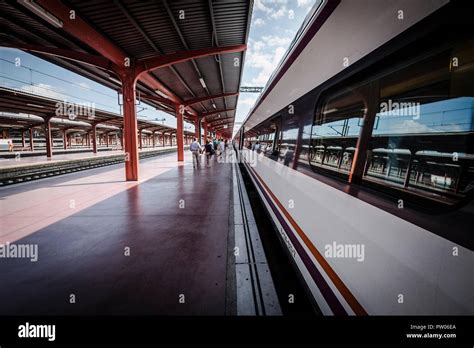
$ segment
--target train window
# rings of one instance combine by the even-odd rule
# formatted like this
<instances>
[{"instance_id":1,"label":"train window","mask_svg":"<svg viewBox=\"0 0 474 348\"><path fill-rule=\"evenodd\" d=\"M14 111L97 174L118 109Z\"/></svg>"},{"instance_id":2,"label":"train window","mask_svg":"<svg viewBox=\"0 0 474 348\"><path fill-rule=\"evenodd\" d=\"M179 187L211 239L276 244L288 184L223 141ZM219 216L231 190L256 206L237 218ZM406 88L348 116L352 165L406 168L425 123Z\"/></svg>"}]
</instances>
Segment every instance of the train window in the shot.
<instances>
[{"instance_id":1,"label":"train window","mask_svg":"<svg viewBox=\"0 0 474 348\"><path fill-rule=\"evenodd\" d=\"M360 133L363 122L362 121L367 111L361 89L345 90L345 91L322 100L317 110L315 120L311 131L310 154L310 164L313 170L320 171L347 176L351 168L358 137Z\"/></svg>"},{"instance_id":2,"label":"train window","mask_svg":"<svg viewBox=\"0 0 474 348\"><path fill-rule=\"evenodd\" d=\"M257 152L263 153L266 156L274 160L278 160L281 144L281 116L277 116L266 122L259 129L260 132L266 134L265 140L261 142Z\"/></svg>"},{"instance_id":3,"label":"train window","mask_svg":"<svg viewBox=\"0 0 474 348\"><path fill-rule=\"evenodd\" d=\"M453 203L473 189L474 169L474 152L472 147L474 130L474 91L473 87L474 73L474 57L472 45L442 53L398 70L380 79L380 108L376 116L368 153L364 176L365 180L424 195L446 203ZM462 60L462 65L454 67L451 63Z\"/></svg>"},{"instance_id":4,"label":"train window","mask_svg":"<svg viewBox=\"0 0 474 348\"><path fill-rule=\"evenodd\" d=\"M281 117L277 116L261 124L250 131L246 133L245 142L245 147L259 153L263 154L271 159L278 160L279 156L279 149L281 145L280 127L281 121Z\"/></svg>"},{"instance_id":5,"label":"train window","mask_svg":"<svg viewBox=\"0 0 474 348\"><path fill-rule=\"evenodd\" d=\"M281 141L281 145L279 151L279 159L284 165L289 166L292 162L294 158L296 149L296 143L298 135L300 117L297 115L288 115L283 119L282 124Z\"/></svg>"}]
</instances>

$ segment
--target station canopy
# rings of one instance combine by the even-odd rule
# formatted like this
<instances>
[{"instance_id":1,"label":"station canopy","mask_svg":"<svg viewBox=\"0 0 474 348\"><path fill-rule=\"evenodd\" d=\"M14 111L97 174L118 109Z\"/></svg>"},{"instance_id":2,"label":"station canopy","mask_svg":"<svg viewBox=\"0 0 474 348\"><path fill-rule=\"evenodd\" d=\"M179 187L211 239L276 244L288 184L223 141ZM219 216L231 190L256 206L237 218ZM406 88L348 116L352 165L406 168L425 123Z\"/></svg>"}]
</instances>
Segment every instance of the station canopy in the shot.
<instances>
[{"instance_id":1,"label":"station canopy","mask_svg":"<svg viewBox=\"0 0 474 348\"><path fill-rule=\"evenodd\" d=\"M166 58L168 63L140 75L136 87L138 100L145 101L158 109L174 115L176 104L185 105L184 120L195 124L197 119L205 119L209 128L227 137L231 137L235 114L252 9L252 1L241 0L225 1L200 0L114 1L51 0L21 1L0 1L0 46L21 49L119 91L121 87L120 79L108 69L104 62L117 65L127 61L151 62L158 57Z\"/></svg>"},{"instance_id":2,"label":"station canopy","mask_svg":"<svg viewBox=\"0 0 474 348\"><path fill-rule=\"evenodd\" d=\"M47 97L35 95L27 92L18 91L8 88L0 87L0 125L7 125L13 128L31 128L43 126L45 117L54 113L54 119L51 120L55 128L66 130L69 129L86 132L90 130L92 124L97 123L101 129L112 131L111 130L122 131L123 125L123 116L112 112L96 109L89 113L85 112L73 112L80 109L84 106L78 104L70 103L58 109L57 104L63 104L63 101ZM176 128L168 126L152 120L139 119L137 121L138 129L146 133L152 133L157 132L171 135L176 133ZM195 133L185 130L183 134L190 136Z\"/></svg>"}]
</instances>

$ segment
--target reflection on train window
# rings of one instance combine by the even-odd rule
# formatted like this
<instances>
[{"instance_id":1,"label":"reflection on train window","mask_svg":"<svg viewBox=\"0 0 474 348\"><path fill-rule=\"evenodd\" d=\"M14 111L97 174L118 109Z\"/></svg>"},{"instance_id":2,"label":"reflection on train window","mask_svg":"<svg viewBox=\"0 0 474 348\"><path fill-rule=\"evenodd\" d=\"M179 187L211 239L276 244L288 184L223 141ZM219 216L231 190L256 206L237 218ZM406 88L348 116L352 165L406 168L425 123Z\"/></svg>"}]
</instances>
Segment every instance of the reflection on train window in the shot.
<instances>
[{"instance_id":1,"label":"reflection on train window","mask_svg":"<svg viewBox=\"0 0 474 348\"><path fill-rule=\"evenodd\" d=\"M421 62L408 66L380 79L380 105L373 128L365 169L365 180L382 183L448 203L453 203L464 196L472 189L474 176L473 134L474 130L474 92L471 82L474 78L474 57L472 48L439 54ZM450 66L453 54L463 58L464 66L457 70Z\"/></svg>"},{"instance_id":2,"label":"reflection on train window","mask_svg":"<svg viewBox=\"0 0 474 348\"><path fill-rule=\"evenodd\" d=\"M279 159L285 166L289 166L292 162L295 156L297 137L298 137L299 123L300 118L299 115L287 115L283 120L281 136L281 145L279 151Z\"/></svg>"},{"instance_id":3,"label":"reflection on train window","mask_svg":"<svg viewBox=\"0 0 474 348\"><path fill-rule=\"evenodd\" d=\"M312 129L310 152L310 163L313 169L317 171L323 170L342 173L346 175L350 171L357 141L362 125L362 120L365 115L366 111L365 105L358 91L349 91L323 101L318 109Z\"/></svg>"},{"instance_id":4,"label":"reflection on train window","mask_svg":"<svg viewBox=\"0 0 474 348\"><path fill-rule=\"evenodd\" d=\"M246 147L260 154L260 153L272 159L277 160L279 159L279 156L281 144L281 130L280 132L281 117L278 116L260 125L247 134L245 139L246 143Z\"/></svg>"}]
</instances>

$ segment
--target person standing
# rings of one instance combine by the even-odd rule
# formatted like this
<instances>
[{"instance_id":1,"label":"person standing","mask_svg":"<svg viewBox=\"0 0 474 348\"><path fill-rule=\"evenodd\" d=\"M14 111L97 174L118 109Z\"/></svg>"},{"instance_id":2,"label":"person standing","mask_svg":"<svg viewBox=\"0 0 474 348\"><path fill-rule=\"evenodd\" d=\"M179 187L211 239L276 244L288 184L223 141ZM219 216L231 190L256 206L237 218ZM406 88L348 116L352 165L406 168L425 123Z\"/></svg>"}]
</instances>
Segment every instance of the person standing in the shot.
<instances>
[{"instance_id":1,"label":"person standing","mask_svg":"<svg viewBox=\"0 0 474 348\"><path fill-rule=\"evenodd\" d=\"M189 148L192 154L193 162L193 168L196 168L196 166L199 166L199 156L202 151L202 148L200 144L195 137L194 139L193 137L193 142L191 143L190 148Z\"/></svg>"}]
</instances>

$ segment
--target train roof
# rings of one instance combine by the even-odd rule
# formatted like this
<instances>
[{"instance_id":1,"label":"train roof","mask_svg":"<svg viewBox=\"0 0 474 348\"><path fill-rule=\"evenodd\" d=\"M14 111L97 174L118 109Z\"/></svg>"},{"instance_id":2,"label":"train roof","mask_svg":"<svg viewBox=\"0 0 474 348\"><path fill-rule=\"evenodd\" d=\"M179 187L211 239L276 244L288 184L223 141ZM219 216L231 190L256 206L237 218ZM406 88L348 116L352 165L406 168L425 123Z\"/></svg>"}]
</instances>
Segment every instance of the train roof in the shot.
<instances>
[{"instance_id":1,"label":"train roof","mask_svg":"<svg viewBox=\"0 0 474 348\"><path fill-rule=\"evenodd\" d=\"M355 1L347 0L324 0L315 4L309 13L282 60L270 78L261 94L243 122L246 131L251 129L340 72L345 69L345 60L350 65L356 62L449 2L448 0L435 0L431 1L419 0L396 0L392 1L366 0ZM399 11L403 11L403 19L399 19Z\"/></svg>"}]
</instances>

